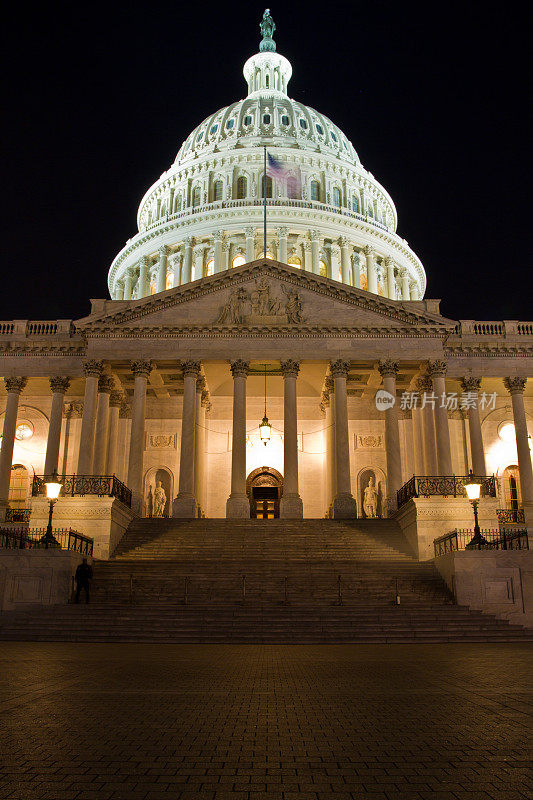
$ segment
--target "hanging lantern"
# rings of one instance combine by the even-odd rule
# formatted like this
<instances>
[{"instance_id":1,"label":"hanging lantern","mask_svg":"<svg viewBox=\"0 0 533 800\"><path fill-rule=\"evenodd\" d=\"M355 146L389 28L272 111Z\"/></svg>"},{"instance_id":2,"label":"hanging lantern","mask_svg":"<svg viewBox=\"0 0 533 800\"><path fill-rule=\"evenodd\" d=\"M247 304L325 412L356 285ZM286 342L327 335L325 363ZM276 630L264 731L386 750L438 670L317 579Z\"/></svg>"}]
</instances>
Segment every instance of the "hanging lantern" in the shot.
<instances>
[{"instance_id":1,"label":"hanging lantern","mask_svg":"<svg viewBox=\"0 0 533 800\"><path fill-rule=\"evenodd\" d=\"M259 426L260 440L264 443L265 447L270 440L271 436L271 425L268 420L266 408L266 386L267 366L265 363L265 408L263 420Z\"/></svg>"}]
</instances>

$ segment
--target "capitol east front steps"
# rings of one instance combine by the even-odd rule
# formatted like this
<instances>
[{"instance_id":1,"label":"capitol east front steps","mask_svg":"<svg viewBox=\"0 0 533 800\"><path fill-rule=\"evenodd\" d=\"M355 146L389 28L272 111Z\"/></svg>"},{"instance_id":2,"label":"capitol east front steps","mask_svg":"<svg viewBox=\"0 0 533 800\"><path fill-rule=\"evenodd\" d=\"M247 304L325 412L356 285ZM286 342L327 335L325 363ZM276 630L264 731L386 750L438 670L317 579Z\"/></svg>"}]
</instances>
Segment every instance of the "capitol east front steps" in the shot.
<instances>
[{"instance_id":1,"label":"capitol east front steps","mask_svg":"<svg viewBox=\"0 0 533 800\"><path fill-rule=\"evenodd\" d=\"M486 614L455 605L447 587L431 562L416 562L396 522L385 520L344 522L329 520L204 520L144 519L132 522L112 560L95 562L90 604L56 606L7 612L0 616L0 640L184 643L375 643L533 641L533 632Z\"/></svg>"}]
</instances>

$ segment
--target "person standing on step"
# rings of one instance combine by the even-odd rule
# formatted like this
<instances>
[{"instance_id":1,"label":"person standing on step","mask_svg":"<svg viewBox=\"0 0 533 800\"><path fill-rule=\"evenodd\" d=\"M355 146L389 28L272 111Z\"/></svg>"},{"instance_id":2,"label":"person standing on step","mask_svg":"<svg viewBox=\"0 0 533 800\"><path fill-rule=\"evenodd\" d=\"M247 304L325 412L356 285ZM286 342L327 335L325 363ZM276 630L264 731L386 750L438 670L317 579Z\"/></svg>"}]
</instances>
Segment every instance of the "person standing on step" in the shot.
<instances>
[{"instance_id":1,"label":"person standing on step","mask_svg":"<svg viewBox=\"0 0 533 800\"><path fill-rule=\"evenodd\" d=\"M80 603L80 595L82 588L84 589L87 605L89 602L89 597L90 581L92 578L92 567L87 562L87 560L84 556L82 563L78 565L75 574L76 587L75 602Z\"/></svg>"}]
</instances>

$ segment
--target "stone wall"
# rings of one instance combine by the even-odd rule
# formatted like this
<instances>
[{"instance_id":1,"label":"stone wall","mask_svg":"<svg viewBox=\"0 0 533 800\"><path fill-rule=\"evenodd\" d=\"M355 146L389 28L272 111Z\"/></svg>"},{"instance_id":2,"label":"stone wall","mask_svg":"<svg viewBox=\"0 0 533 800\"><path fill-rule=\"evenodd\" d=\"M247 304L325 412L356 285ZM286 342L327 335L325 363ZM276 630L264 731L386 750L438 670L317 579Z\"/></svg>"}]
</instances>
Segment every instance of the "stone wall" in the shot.
<instances>
[{"instance_id":1,"label":"stone wall","mask_svg":"<svg viewBox=\"0 0 533 800\"><path fill-rule=\"evenodd\" d=\"M26 606L42 606L67 603L71 600L73 588L73 579L77 566L82 562L82 556L76 552L54 549L34 549L30 550L10 549L1 549L0 554L0 610L11 610ZM93 559L88 559L90 564Z\"/></svg>"}]
</instances>

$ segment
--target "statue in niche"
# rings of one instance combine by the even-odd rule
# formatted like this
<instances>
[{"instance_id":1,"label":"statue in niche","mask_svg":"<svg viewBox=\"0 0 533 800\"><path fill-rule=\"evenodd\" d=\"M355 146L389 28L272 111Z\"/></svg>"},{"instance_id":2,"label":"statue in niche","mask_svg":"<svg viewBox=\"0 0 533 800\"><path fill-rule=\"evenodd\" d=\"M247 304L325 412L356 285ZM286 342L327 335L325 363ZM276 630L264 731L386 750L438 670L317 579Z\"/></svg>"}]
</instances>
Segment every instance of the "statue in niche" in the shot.
<instances>
[{"instance_id":1,"label":"statue in niche","mask_svg":"<svg viewBox=\"0 0 533 800\"><path fill-rule=\"evenodd\" d=\"M241 288L231 292L228 302L223 307L217 320L216 323L242 324L243 320L243 312L244 304L248 298L245 290Z\"/></svg>"},{"instance_id":2,"label":"statue in niche","mask_svg":"<svg viewBox=\"0 0 533 800\"><path fill-rule=\"evenodd\" d=\"M156 481L156 486L153 497L153 517L163 517L166 504L166 494L163 488L160 480Z\"/></svg>"},{"instance_id":3,"label":"statue in niche","mask_svg":"<svg viewBox=\"0 0 533 800\"><path fill-rule=\"evenodd\" d=\"M363 510L367 518L376 518L377 516L378 493L375 484L375 479L372 474L369 478L368 484L364 491L363 506Z\"/></svg>"},{"instance_id":4,"label":"statue in niche","mask_svg":"<svg viewBox=\"0 0 533 800\"><path fill-rule=\"evenodd\" d=\"M289 323L298 323L302 321L301 311L302 309L302 303L298 292L291 288L287 293L284 289L287 299L285 306L285 311Z\"/></svg>"}]
</instances>

